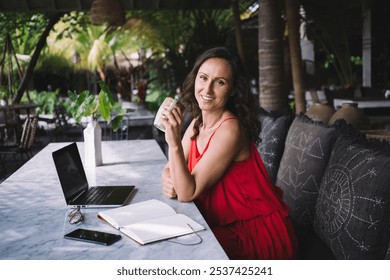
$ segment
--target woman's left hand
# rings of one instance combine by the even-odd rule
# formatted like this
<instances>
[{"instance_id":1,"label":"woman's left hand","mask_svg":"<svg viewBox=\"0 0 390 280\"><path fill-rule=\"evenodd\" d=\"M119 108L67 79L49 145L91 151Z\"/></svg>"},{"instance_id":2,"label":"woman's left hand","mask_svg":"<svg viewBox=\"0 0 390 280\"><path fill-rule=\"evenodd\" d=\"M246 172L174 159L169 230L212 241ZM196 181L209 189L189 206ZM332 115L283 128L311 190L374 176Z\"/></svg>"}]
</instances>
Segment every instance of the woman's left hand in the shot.
<instances>
[{"instance_id":1,"label":"woman's left hand","mask_svg":"<svg viewBox=\"0 0 390 280\"><path fill-rule=\"evenodd\" d=\"M171 180L163 180L163 191L164 195L170 198L176 198L177 196L175 189Z\"/></svg>"},{"instance_id":2,"label":"woman's left hand","mask_svg":"<svg viewBox=\"0 0 390 280\"><path fill-rule=\"evenodd\" d=\"M162 118L162 122L164 125L166 130L165 133L165 139L168 144L168 146L175 145L180 145L181 143L181 135L183 122L183 118L182 113L180 108L177 104L171 111L168 111L168 106L165 107L164 110Z\"/></svg>"}]
</instances>

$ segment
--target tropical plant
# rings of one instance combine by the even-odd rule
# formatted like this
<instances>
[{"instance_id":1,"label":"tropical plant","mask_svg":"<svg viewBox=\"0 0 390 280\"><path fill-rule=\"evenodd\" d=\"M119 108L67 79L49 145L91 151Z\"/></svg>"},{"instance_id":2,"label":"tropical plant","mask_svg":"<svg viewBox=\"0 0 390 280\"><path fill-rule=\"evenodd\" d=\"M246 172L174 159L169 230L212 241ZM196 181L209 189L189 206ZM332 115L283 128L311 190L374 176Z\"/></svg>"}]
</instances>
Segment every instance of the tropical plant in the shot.
<instances>
[{"instance_id":1,"label":"tropical plant","mask_svg":"<svg viewBox=\"0 0 390 280\"><path fill-rule=\"evenodd\" d=\"M339 85L346 88L354 86L353 59L352 47L351 42L361 42L361 32L363 20L362 13L363 5L363 1L359 0L345 0L341 1L335 0L330 0L321 2L317 2L305 0L303 4L306 14L305 20L307 23L307 31L311 40L317 45L317 51L323 51L326 55L323 67L326 68L332 66L337 76ZM357 49L361 50L361 46Z\"/></svg>"},{"instance_id":2,"label":"tropical plant","mask_svg":"<svg viewBox=\"0 0 390 280\"><path fill-rule=\"evenodd\" d=\"M70 112L76 123L80 123L83 117L92 118L92 120L98 120L99 115L106 121L111 124L113 131L117 131L120 126L122 120L125 114L129 112L134 112L134 109L124 109L121 104L117 102L113 99L112 94L107 85L102 80L99 83L101 89L98 95L91 94L87 89L78 95L75 91L67 91L71 102L70 108Z\"/></svg>"},{"instance_id":3,"label":"tropical plant","mask_svg":"<svg viewBox=\"0 0 390 280\"><path fill-rule=\"evenodd\" d=\"M181 86L185 76L189 71L198 55L207 48L218 45L226 45L228 36L234 26L232 11L229 9L225 10L170 10L148 11L136 11L131 13L133 25L124 27L129 29L129 33L143 49L149 50L153 53L154 59L159 62L150 66L157 70L159 73L158 77L162 77L159 82L166 83L162 86L168 86L173 93ZM170 77L165 77L168 72ZM140 37L139 34L146 34Z\"/></svg>"},{"instance_id":4,"label":"tropical plant","mask_svg":"<svg viewBox=\"0 0 390 280\"><path fill-rule=\"evenodd\" d=\"M54 114L56 106L57 106L64 103L65 101L58 98L59 94L59 90L51 91L43 91L39 92L34 90L35 91L30 91L29 94L31 101L35 104L41 105L36 109L36 114Z\"/></svg>"}]
</instances>

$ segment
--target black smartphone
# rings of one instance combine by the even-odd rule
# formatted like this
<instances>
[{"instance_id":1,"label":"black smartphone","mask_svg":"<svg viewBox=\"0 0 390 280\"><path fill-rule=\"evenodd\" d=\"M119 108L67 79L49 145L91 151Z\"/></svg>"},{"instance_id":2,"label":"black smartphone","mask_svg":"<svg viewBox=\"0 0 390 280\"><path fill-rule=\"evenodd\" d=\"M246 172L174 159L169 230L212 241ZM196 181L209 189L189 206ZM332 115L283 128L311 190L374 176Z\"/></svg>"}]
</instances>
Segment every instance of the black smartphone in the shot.
<instances>
[{"instance_id":1,"label":"black smartphone","mask_svg":"<svg viewBox=\"0 0 390 280\"><path fill-rule=\"evenodd\" d=\"M97 244L105 245L107 246L112 244L121 239L121 235L103 232L99 231L83 229L80 228L64 235L65 238L75 240L89 242Z\"/></svg>"}]
</instances>

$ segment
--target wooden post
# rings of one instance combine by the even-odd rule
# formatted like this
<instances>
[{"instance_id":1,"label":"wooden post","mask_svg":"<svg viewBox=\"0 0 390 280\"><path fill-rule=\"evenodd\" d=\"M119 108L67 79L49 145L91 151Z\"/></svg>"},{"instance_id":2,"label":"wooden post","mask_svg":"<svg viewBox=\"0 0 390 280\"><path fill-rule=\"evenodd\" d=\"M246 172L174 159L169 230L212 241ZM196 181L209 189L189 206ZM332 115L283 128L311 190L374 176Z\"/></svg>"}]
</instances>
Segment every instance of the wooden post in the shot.
<instances>
[{"instance_id":1,"label":"wooden post","mask_svg":"<svg viewBox=\"0 0 390 280\"><path fill-rule=\"evenodd\" d=\"M295 113L306 112L305 94L303 73L302 60L300 44L299 21L299 5L296 0L285 0L285 5L287 17L288 33L288 38L289 44L292 73L294 94L295 100Z\"/></svg>"},{"instance_id":2,"label":"wooden post","mask_svg":"<svg viewBox=\"0 0 390 280\"><path fill-rule=\"evenodd\" d=\"M242 61L245 70L247 70L245 54L244 46L242 36L242 32L240 14L239 10L238 1L237 0L233 0L232 3L232 8L234 17L235 25L235 32L236 42L238 53Z\"/></svg>"}]
</instances>

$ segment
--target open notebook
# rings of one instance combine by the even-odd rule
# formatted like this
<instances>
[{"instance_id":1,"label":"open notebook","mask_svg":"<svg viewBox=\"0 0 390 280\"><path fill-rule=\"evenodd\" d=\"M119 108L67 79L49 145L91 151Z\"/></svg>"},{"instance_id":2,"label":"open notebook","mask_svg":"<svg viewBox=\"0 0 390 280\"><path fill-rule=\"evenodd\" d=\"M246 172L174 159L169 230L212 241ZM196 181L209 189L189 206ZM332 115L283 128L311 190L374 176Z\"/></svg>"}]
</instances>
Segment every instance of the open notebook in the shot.
<instances>
[{"instance_id":1,"label":"open notebook","mask_svg":"<svg viewBox=\"0 0 390 280\"><path fill-rule=\"evenodd\" d=\"M113 209L102 211L98 213L98 217L119 230L137 242L143 245L148 243L188 234L205 229L204 227L187 216L182 214L177 214L174 209L165 203L155 199L153 199Z\"/></svg>"}]
</instances>

